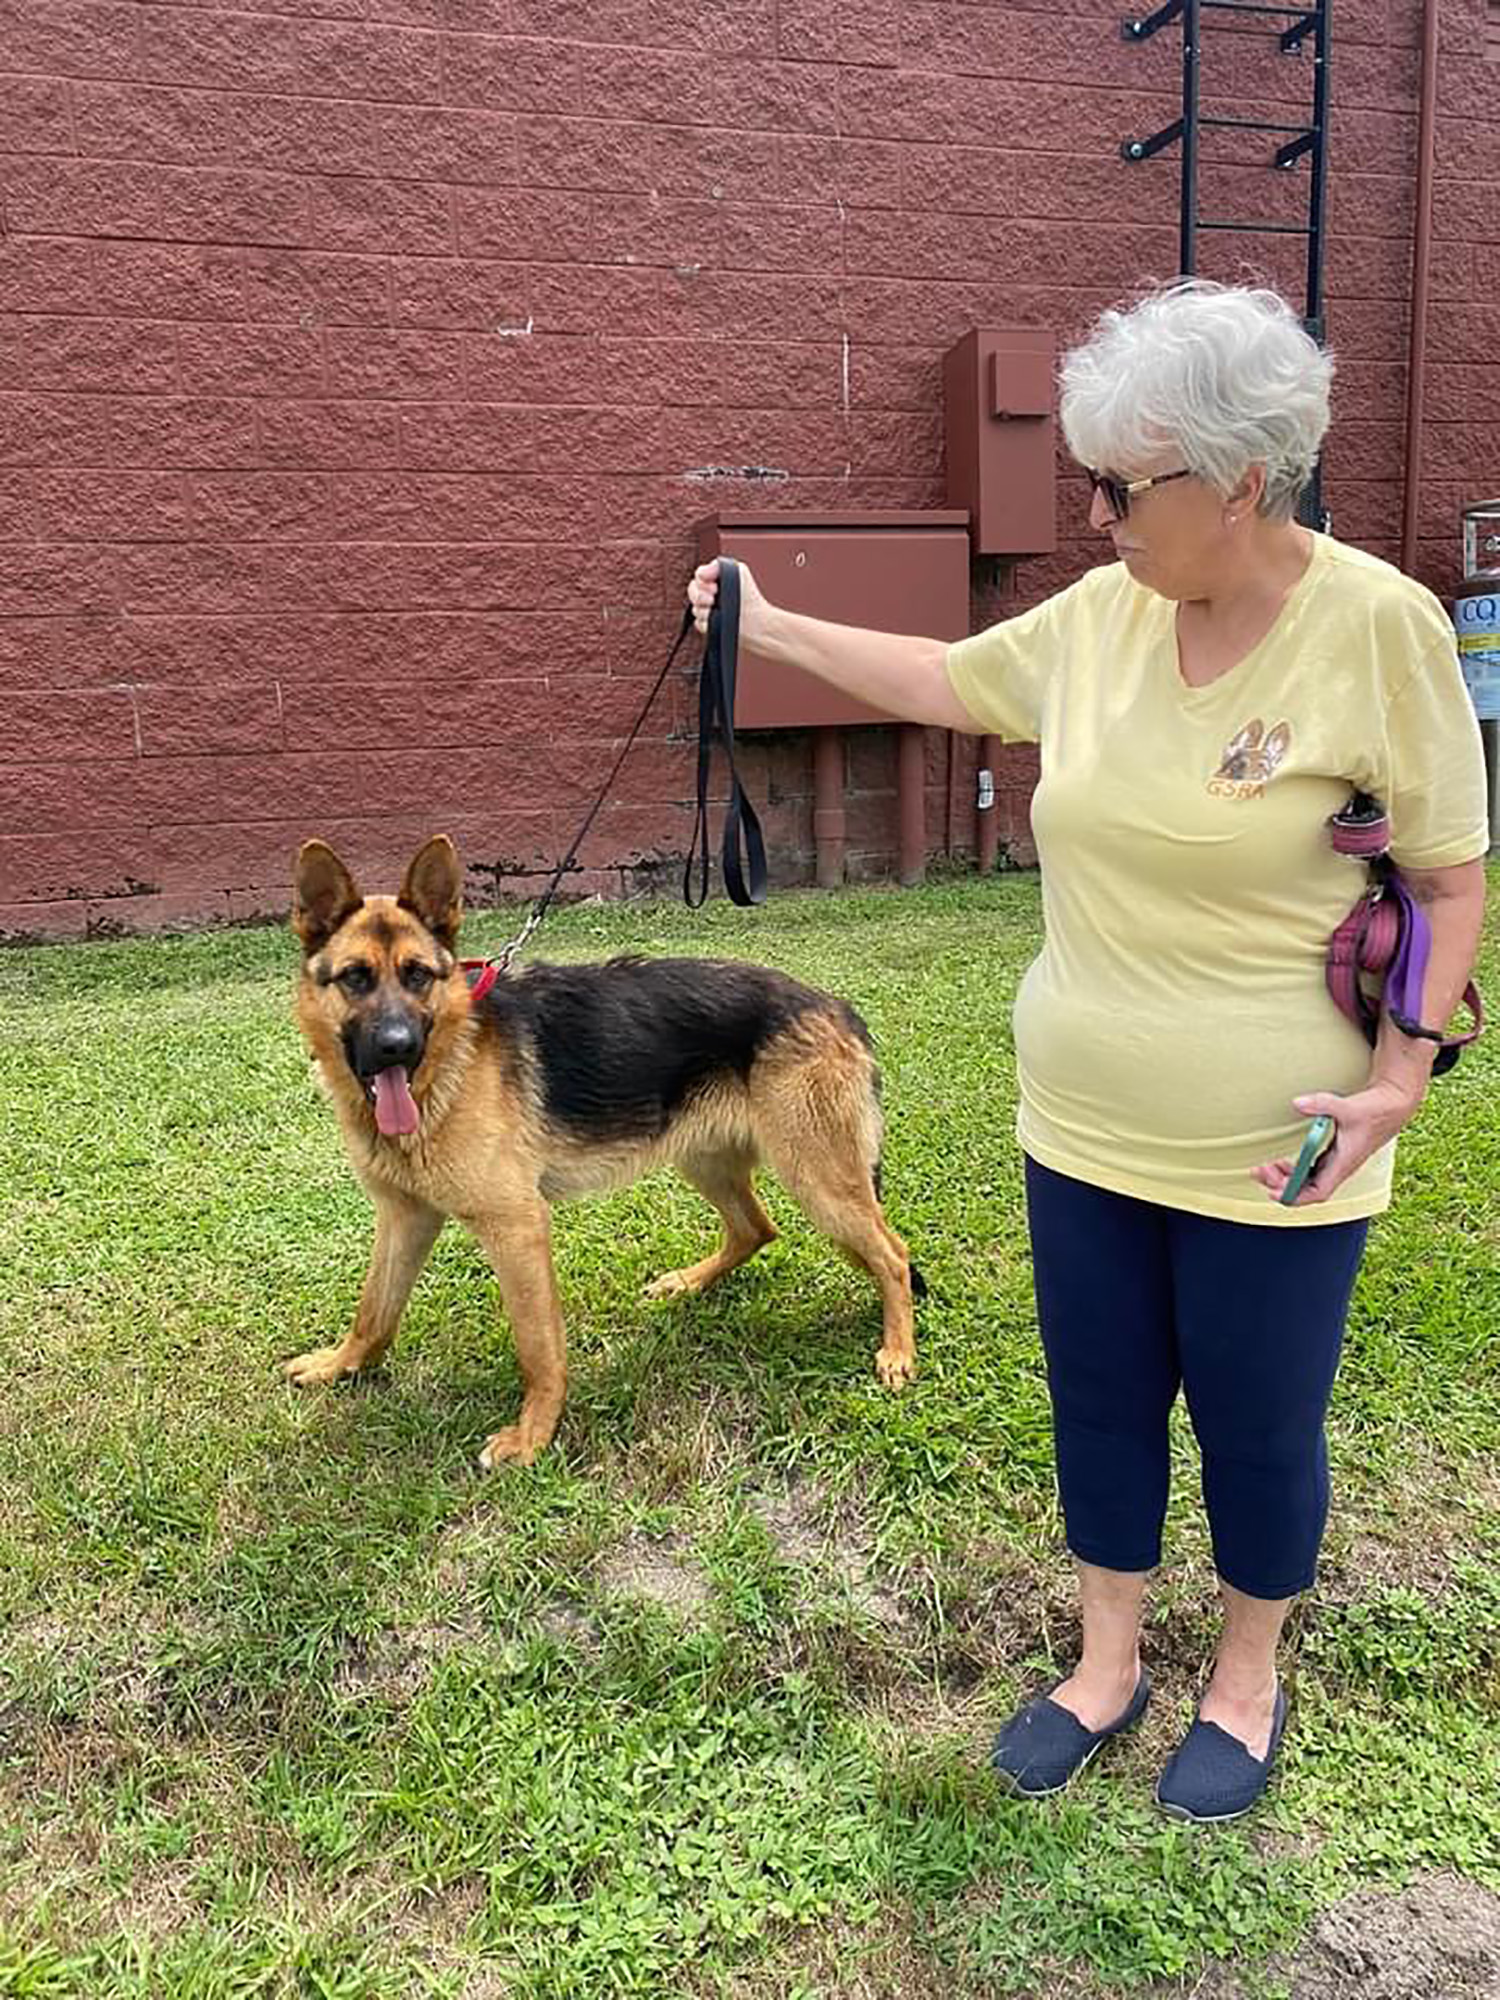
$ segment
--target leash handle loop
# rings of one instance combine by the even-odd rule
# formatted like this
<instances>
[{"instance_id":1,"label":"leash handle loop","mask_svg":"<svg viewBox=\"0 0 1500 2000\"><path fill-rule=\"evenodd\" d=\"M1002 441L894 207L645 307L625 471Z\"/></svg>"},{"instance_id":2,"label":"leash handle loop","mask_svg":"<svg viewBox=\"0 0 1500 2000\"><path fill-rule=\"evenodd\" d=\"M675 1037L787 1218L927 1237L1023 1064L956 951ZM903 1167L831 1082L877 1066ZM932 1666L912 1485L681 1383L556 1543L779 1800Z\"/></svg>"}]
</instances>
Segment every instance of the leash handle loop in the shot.
<instances>
[{"instance_id":1,"label":"leash handle loop","mask_svg":"<svg viewBox=\"0 0 1500 2000\"><path fill-rule=\"evenodd\" d=\"M735 760L734 719L741 596L738 564L730 557L719 558L719 591L710 615L700 672L696 818L683 881L684 902L693 910L702 906L709 893L710 853L708 794L714 732L717 727L728 767L729 788L721 850L721 872L729 898L740 907L764 903L768 882L764 840L759 819L741 784ZM691 608L684 616L683 635L693 626ZM698 871L696 894L693 880L695 863Z\"/></svg>"}]
</instances>

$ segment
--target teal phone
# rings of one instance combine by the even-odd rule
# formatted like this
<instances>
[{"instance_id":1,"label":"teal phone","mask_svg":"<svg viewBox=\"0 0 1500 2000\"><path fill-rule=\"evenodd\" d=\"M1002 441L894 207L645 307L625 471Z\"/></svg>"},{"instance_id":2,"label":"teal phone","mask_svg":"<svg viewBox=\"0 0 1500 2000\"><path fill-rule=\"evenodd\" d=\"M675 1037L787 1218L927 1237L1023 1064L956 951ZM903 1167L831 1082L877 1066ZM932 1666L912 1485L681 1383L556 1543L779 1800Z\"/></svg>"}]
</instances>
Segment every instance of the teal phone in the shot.
<instances>
[{"instance_id":1,"label":"teal phone","mask_svg":"<svg viewBox=\"0 0 1500 2000\"><path fill-rule=\"evenodd\" d=\"M1290 1177L1279 1199L1284 1206L1295 1202L1334 1131L1334 1121L1326 1115L1319 1115L1311 1121Z\"/></svg>"}]
</instances>

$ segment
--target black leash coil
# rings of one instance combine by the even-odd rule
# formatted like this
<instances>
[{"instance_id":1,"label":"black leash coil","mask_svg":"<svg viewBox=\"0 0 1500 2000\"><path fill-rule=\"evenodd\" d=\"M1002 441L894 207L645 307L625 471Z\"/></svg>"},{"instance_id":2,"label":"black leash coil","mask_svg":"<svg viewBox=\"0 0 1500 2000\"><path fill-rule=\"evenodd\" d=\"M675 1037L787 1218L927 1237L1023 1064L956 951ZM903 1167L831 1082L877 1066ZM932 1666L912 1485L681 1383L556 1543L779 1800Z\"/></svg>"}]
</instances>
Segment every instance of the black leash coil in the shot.
<instances>
[{"instance_id":1,"label":"black leash coil","mask_svg":"<svg viewBox=\"0 0 1500 2000\"><path fill-rule=\"evenodd\" d=\"M741 784L735 760L734 719L741 595L738 564L732 558L720 557L718 595L710 615L700 672L696 821L684 873L683 898L689 908L700 908L708 897L710 868L708 790L715 728L723 745L730 779L721 850L721 870L727 895L739 906L763 904L768 887L764 840L759 819ZM678 643L693 626L693 613L689 607ZM694 895L693 877L695 861L698 866L698 886Z\"/></svg>"}]
</instances>

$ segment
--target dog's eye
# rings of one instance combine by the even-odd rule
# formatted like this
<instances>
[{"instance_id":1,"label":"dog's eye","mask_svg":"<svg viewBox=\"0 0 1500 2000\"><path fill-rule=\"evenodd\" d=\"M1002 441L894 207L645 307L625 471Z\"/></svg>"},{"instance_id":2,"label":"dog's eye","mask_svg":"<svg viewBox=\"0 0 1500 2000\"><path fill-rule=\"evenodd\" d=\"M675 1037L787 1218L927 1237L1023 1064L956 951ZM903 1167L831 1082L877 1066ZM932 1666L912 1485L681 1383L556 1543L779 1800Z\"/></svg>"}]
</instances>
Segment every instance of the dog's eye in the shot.
<instances>
[{"instance_id":1,"label":"dog's eye","mask_svg":"<svg viewBox=\"0 0 1500 2000\"><path fill-rule=\"evenodd\" d=\"M402 967L400 974L401 982L406 989L416 995L426 994L434 982L435 974L429 967L418 962L410 962Z\"/></svg>"},{"instance_id":2,"label":"dog's eye","mask_svg":"<svg viewBox=\"0 0 1500 2000\"><path fill-rule=\"evenodd\" d=\"M342 969L337 976L338 984L351 996L365 996L373 990L375 983L374 975L368 966L356 963Z\"/></svg>"}]
</instances>

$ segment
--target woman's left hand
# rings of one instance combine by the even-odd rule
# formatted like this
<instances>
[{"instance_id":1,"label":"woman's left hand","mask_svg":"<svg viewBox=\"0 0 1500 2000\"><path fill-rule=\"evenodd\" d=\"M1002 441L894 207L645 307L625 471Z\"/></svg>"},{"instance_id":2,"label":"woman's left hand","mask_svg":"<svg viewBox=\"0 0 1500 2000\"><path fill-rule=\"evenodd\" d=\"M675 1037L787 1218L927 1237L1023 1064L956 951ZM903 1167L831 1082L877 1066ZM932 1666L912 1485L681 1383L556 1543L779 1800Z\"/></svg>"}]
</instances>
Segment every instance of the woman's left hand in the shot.
<instances>
[{"instance_id":1,"label":"woman's left hand","mask_svg":"<svg viewBox=\"0 0 1500 2000\"><path fill-rule=\"evenodd\" d=\"M1346 1097L1330 1093L1311 1093L1294 1099L1294 1110L1307 1119L1324 1114L1334 1121L1334 1136L1292 1206L1313 1205L1324 1201L1379 1149L1395 1137L1418 1110L1421 1100L1391 1082L1382 1080ZM1293 1172L1294 1159L1281 1157L1252 1169L1255 1177L1278 1202Z\"/></svg>"}]
</instances>

